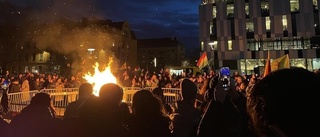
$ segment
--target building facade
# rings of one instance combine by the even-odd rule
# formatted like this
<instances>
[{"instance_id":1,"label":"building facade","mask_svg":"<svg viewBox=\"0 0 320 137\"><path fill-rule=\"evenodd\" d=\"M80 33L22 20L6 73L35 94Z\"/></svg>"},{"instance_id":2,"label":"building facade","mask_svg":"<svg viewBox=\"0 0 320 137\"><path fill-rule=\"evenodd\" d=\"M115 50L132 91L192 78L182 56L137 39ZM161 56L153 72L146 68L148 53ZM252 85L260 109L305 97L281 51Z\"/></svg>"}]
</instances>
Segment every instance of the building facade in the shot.
<instances>
[{"instance_id":1,"label":"building facade","mask_svg":"<svg viewBox=\"0 0 320 137\"><path fill-rule=\"evenodd\" d=\"M160 68L164 68L168 66L181 66L183 60L185 56L185 50L182 44L174 37L172 38L164 38L144 39L138 39L138 54L137 52L138 60L138 64L139 64L141 68L147 69L152 71L155 70L159 70Z\"/></svg>"},{"instance_id":2,"label":"building facade","mask_svg":"<svg viewBox=\"0 0 320 137\"><path fill-rule=\"evenodd\" d=\"M58 74L67 76L92 69L95 62L99 62L100 66L105 66L109 61L110 57L114 58L111 68L116 72L119 67L125 62L130 65L137 65L137 41L134 33L131 29L127 21L117 22L113 22L110 20L90 20L84 19L79 22L69 21L56 22L52 24L48 24L41 27L37 26L37 30L30 29L29 31L34 32L28 37L22 36L16 41L12 40L8 43L9 40L4 37L0 37L0 46L3 59L0 62L0 69L1 73L8 71L15 74L27 72L38 73ZM20 32L12 32L11 36L15 36L21 33L28 33L26 29L21 28ZM2 24L1 28L7 26Z\"/></svg>"},{"instance_id":3,"label":"building facade","mask_svg":"<svg viewBox=\"0 0 320 137\"><path fill-rule=\"evenodd\" d=\"M319 0L202 0L199 9L199 24L200 32L199 36L201 52L207 51L208 57L214 60L211 65L217 69L223 66L227 66L234 71L240 71L249 74L253 73L256 68L263 67L269 51L271 60L282 56L288 53L291 66L303 67L309 70L320 69L320 35L319 20L320 16L318 8L319 6Z\"/></svg>"}]
</instances>

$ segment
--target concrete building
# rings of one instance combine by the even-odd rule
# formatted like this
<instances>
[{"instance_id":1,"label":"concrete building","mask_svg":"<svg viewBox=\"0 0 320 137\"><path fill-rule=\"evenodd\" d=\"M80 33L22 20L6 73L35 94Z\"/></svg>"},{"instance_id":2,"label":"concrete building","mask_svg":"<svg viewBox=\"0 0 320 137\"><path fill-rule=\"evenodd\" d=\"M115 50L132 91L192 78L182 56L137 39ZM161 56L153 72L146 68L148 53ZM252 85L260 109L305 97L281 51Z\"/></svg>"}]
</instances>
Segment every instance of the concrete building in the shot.
<instances>
[{"instance_id":1,"label":"concrete building","mask_svg":"<svg viewBox=\"0 0 320 137\"><path fill-rule=\"evenodd\" d=\"M181 66L182 62L183 57L184 58L185 54L185 50L182 44L174 37L172 38L164 38L144 39L138 39L138 45L138 64L139 64L141 68L147 69L152 71L154 70L158 70L167 66Z\"/></svg>"},{"instance_id":2,"label":"concrete building","mask_svg":"<svg viewBox=\"0 0 320 137\"><path fill-rule=\"evenodd\" d=\"M200 32L199 36L201 52L207 51L208 58L214 59L211 65L217 69L223 66L228 66L231 70L250 74L254 72L255 68L263 67L269 50L271 60L279 57L288 54L290 59L290 65L307 68L308 70L312 70L320 68L320 46L319 9L319 0L202 0L199 6L199 22Z\"/></svg>"}]
</instances>

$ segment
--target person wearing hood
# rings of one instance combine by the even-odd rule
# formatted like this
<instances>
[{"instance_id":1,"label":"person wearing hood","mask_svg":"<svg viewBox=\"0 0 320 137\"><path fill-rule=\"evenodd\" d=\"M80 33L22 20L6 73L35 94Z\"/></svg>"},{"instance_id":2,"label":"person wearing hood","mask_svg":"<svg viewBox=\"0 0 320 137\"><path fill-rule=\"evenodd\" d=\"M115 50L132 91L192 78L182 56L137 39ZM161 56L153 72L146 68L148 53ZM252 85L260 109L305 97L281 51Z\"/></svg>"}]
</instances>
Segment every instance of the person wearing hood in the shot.
<instances>
[{"instance_id":1,"label":"person wearing hood","mask_svg":"<svg viewBox=\"0 0 320 137\"><path fill-rule=\"evenodd\" d=\"M199 123L201 119L201 111L195 107L195 101L198 90L197 85L189 79L183 79L180 85L181 92L182 96L182 100L178 101L177 100L177 105L175 110L173 114L170 116L172 117L173 137L196 137L197 135L197 128Z\"/></svg>"}]
</instances>

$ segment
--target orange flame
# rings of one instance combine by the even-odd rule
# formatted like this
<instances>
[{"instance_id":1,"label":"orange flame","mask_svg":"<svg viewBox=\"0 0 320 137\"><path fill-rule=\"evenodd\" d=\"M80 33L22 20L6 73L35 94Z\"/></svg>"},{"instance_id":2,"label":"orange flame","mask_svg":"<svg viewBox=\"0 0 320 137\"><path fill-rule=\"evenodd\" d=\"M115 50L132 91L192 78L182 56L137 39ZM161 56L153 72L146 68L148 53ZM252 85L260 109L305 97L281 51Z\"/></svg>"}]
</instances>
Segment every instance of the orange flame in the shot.
<instances>
[{"instance_id":1,"label":"orange flame","mask_svg":"<svg viewBox=\"0 0 320 137\"><path fill-rule=\"evenodd\" d=\"M94 74L93 75L89 72L86 74L85 74L83 78L89 83L93 85L93 93L95 96L99 96L99 91L102 85L109 83L117 83L117 81L116 77L112 74L110 66L110 62L109 65L102 71L99 70L99 63L96 62L94 66L93 65L94 70Z\"/></svg>"}]
</instances>

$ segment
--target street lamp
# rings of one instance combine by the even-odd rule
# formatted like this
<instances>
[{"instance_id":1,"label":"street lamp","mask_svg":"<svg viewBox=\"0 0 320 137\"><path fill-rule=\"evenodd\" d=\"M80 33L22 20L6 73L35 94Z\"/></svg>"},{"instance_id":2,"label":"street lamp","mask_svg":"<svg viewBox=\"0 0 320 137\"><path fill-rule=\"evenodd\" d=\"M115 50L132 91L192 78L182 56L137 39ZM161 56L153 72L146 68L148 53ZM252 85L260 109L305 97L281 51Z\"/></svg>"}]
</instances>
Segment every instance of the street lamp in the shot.
<instances>
[{"instance_id":1,"label":"street lamp","mask_svg":"<svg viewBox=\"0 0 320 137\"><path fill-rule=\"evenodd\" d=\"M96 50L93 48L89 48L86 50L90 53L88 54L91 54Z\"/></svg>"}]
</instances>

